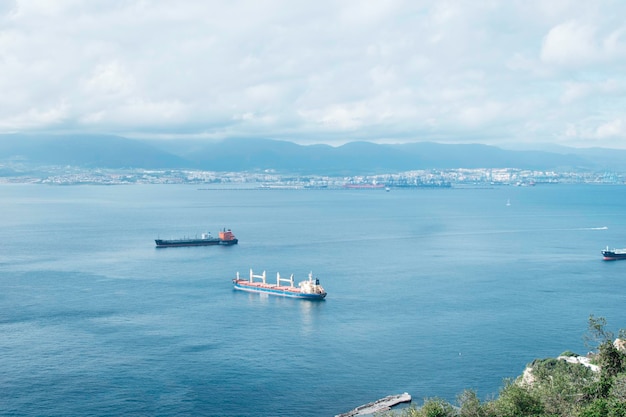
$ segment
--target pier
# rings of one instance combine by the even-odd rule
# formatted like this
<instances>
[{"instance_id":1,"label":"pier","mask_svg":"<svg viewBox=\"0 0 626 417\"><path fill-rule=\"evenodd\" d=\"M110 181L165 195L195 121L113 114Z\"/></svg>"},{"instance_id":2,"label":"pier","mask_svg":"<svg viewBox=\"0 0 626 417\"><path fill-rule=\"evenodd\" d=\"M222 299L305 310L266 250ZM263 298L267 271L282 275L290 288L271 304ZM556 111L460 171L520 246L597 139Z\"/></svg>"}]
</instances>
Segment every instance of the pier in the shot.
<instances>
[{"instance_id":1,"label":"pier","mask_svg":"<svg viewBox=\"0 0 626 417\"><path fill-rule=\"evenodd\" d=\"M397 395L391 395L370 403L358 407L348 412L336 415L335 417L347 417L369 415L383 411L388 411L394 406L401 403L412 402L411 394L405 393Z\"/></svg>"}]
</instances>

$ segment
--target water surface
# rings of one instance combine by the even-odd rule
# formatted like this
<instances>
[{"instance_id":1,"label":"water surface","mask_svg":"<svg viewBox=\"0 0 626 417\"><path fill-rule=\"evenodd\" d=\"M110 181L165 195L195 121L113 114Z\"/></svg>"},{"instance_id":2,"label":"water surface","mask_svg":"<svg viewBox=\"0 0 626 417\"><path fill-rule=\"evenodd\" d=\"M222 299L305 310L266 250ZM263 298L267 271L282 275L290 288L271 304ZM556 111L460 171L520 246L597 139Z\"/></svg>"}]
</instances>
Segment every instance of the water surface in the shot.
<instances>
[{"instance_id":1,"label":"water surface","mask_svg":"<svg viewBox=\"0 0 626 417\"><path fill-rule=\"evenodd\" d=\"M465 388L475 389L482 399L496 395L504 377L517 377L534 358L553 357L566 350L587 353L582 337L590 314L606 317L613 330L625 326L626 262L601 262L600 250L606 245L626 247L626 192L619 186L546 185L476 189L362 190L200 190L193 186L160 185L55 187L32 185L1 185L0 190L0 387L0 414L20 416L122 415L275 416L329 416L388 395L408 391L419 404L423 398L438 396L451 401ZM230 282L237 271L247 275L249 269L305 278L312 270L329 293L326 301L314 302L235 292ZM154 239L216 233L222 227L231 227L241 243L233 247L155 248Z\"/></svg>"}]
</instances>

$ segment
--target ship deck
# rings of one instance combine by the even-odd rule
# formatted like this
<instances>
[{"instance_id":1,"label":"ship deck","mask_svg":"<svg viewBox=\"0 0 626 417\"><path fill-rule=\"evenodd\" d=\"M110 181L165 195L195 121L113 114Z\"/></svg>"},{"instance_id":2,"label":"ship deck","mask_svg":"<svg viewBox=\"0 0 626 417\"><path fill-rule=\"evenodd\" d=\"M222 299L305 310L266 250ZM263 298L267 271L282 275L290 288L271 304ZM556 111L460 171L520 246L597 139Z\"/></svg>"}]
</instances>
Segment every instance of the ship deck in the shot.
<instances>
[{"instance_id":1,"label":"ship deck","mask_svg":"<svg viewBox=\"0 0 626 417\"><path fill-rule=\"evenodd\" d=\"M285 286L280 286L275 284L271 284L258 282L251 282L247 280L234 280L235 285L242 287L254 289L264 289L277 291L281 291L299 294L301 291L298 287Z\"/></svg>"}]
</instances>

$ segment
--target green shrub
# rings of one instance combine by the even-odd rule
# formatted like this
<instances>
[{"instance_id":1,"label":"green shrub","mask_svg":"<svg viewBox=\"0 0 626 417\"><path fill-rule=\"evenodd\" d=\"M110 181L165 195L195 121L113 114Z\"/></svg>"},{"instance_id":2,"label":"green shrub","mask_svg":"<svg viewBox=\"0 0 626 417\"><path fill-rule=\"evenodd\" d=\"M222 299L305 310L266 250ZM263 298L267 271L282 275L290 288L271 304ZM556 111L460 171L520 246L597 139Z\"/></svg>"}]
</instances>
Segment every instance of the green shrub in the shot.
<instances>
[{"instance_id":1,"label":"green shrub","mask_svg":"<svg viewBox=\"0 0 626 417\"><path fill-rule=\"evenodd\" d=\"M486 413L475 391L471 390L466 390L456 398L460 407L459 417L485 417Z\"/></svg>"},{"instance_id":2,"label":"green shrub","mask_svg":"<svg viewBox=\"0 0 626 417\"><path fill-rule=\"evenodd\" d=\"M626 356L615 347L612 342L608 341L601 344L599 348L598 358L598 362L601 367L602 374L611 377L615 376L626 369Z\"/></svg>"},{"instance_id":3,"label":"green shrub","mask_svg":"<svg viewBox=\"0 0 626 417\"><path fill-rule=\"evenodd\" d=\"M622 373L617 375L614 380L609 393L610 397L614 398L615 400L620 401L626 403L626 374Z\"/></svg>"},{"instance_id":4,"label":"green shrub","mask_svg":"<svg viewBox=\"0 0 626 417\"><path fill-rule=\"evenodd\" d=\"M579 417L608 417L608 405L606 399L597 399L592 402L586 405L580 412Z\"/></svg>"},{"instance_id":5,"label":"green shrub","mask_svg":"<svg viewBox=\"0 0 626 417\"><path fill-rule=\"evenodd\" d=\"M424 404L420 409L419 417L456 417L457 415L456 410L447 402L441 399L437 398L433 398L431 399L427 399Z\"/></svg>"},{"instance_id":6,"label":"green shrub","mask_svg":"<svg viewBox=\"0 0 626 417\"><path fill-rule=\"evenodd\" d=\"M626 417L626 402L617 400L616 398L611 398L608 403L608 417Z\"/></svg>"},{"instance_id":7,"label":"green shrub","mask_svg":"<svg viewBox=\"0 0 626 417\"><path fill-rule=\"evenodd\" d=\"M494 410L497 416L507 417L510 416L520 417L529 416L538 416L542 414L544 410L540 399L536 396L526 387L521 386L512 382L507 382L504 388L500 391L499 396L494 402Z\"/></svg>"}]
</instances>

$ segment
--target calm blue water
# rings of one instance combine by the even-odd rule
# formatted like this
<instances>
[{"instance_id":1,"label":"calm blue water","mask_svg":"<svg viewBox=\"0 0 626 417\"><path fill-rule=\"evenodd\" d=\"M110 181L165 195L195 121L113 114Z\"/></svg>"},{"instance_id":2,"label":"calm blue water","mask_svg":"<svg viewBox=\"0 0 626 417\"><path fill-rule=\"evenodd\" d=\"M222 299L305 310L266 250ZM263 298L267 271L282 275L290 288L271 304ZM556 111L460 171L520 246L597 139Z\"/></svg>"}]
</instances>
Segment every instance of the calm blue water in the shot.
<instances>
[{"instance_id":1,"label":"calm blue water","mask_svg":"<svg viewBox=\"0 0 626 417\"><path fill-rule=\"evenodd\" d=\"M424 398L437 396L452 401L464 388L474 388L483 399L496 394L504 378L518 376L534 358L553 357L566 350L586 353L583 337L590 314L605 317L613 331L626 326L626 262L601 262L600 249L607 245L626 247L626 188L617 186L581 186L561 185L483 189L310 191L298 190L199 190L193 186L54 187L30 185L1 185L0 196L0 414L20 416L182 416L331 416L383 396L408 391L419 404ZM322 303L234 292L230 282L237 271L246 274L250 268L304 277L312 270L330 294ZM240 240L239 246L155 249L153 239L216 232L230 226Z\"/></svg>"}]
</instances>

